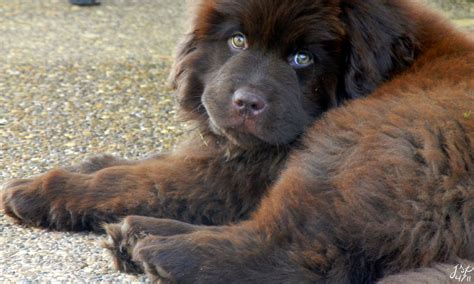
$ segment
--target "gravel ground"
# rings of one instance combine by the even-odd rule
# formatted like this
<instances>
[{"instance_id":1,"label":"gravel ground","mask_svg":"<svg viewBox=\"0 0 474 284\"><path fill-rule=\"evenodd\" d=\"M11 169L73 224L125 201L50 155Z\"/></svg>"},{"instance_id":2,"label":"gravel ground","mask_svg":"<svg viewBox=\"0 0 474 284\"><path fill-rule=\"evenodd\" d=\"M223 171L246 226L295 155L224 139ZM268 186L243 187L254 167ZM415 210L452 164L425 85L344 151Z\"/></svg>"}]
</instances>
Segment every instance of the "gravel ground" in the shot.
<instances>
[{"instance_id":1,"label":"gravel ground","mask_svg":"<svg viewBox=\"0 0 474 284\"><path fill-rule=\"evenodd\" d=\"M31 176L45 171L54 166L64 166L84 159L88 153L110 153L129 158L138 158L170 147L183 132L183 128L176 121L173 96L165 84L171 61L171 54L177 40L183 32L186 7L184 0L103 0L101 6L82 8L69 5L66 0L0 0L0 183L11 178ZM91 234L75 234L51 232L14 225L0 212L0 283L17 282L146 282L145 278L115 273L106 252L98 245L102 237Z\"/></svg>"},{"instance_id":2,"label":"gravel ground","mask_svg":"<svg viewBox=\"0 0 474 284\"><path fill-rule=\"evenodd\" d=\"M166 85L173 49L184 28L183 20L186 9L185 0L103 0L101 6L85 8L69 5L66 0L19 1L0 0L0 183L10 178L31 176L45 171L54 166L64 166L84 159L88 153L110 153L131 158L137 158L170 147L183 130L176 122L173 96ZM40 281L94 282L107 281L120 282L145 281L145 279L114 272L108 254L98 245L102 237L91 234L76 234L49 232L16 226L0 212L0 283Z\"/></svg>"}]
</instances>

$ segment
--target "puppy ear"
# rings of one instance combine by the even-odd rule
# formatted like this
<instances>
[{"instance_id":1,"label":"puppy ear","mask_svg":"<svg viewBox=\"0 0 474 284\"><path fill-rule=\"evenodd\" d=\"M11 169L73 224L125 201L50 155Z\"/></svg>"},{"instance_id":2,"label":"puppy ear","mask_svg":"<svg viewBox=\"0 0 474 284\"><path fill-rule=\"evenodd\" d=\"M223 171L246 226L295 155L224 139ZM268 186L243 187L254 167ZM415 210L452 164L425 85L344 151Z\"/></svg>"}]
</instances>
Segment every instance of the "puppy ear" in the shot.
<instances>
[{"instance_id":1,"label":"puppy ear","mask_svg":"<svg viewBox=\"0 0 474 284\"><path fill-rule=\"evenodd\" d=\"M184 37L178 46L175 53L175 58L169 78L170 86L176 90L177 97L180 108L185 111L181 113L182 118L191 120L198 119L207 119L206 111L201 101L201 97L204 89L204 76L208 73L209 63L209 50L201 46L207 25L209 15L213 15L214 4L213 0L194 0L192 1L187 1L190 7L190 14L195 15L190 18L190 30Z\"/></svg>"},{"instance_id":2,"label":"puppy ear","mask_svg":"<svg viewBox=\"0 0 474 284\"><path fill-rule=\"evenodd\" d=\"M169 76L168 81L170 85L173 89L177 89L179 84L180 77L182 76L186 69L186 58L190 53L196 49L197 41L194 32L190 32L184 37L178 45L175 52L174 62Z\"/></svg>"},{"instance_id":3,"label":"puppy ear","mask_svg":"<svg viewBox=\"0 0 474 284\"><path fill-rule=\"evenodd\" d=\"M201 12L204 0L195 0L193 1L188 1L189 10L188 14L197 14L192 17L188 23L189 27L188 31L178 44L175 53L174 60L168 80L170 86L175 90L179 88L184 77L186 77L187 70L192 67L196 56L193 56L193 52L197 51L199 29Z\"/></svg>"},{"instance_id":4,"label":"puppy ear","mask_svg":"<svg viewBox=\"0 0 474 284\"><path fill-rule=\"evenodd\" d=\"M346 26L347 41L345 49L346 57L342 65L345 69L343 78L345 90L342 100L355 98L367 95L377 88L380 84L386 81L399 72L407 68L413 62L417 52L417 44L411 29L415 28L410 24L411 20L404 12L407 7L397 6L396 1L352 0L342 0L342 16Z\"/></svg>"},{"instance_id":5,"label":"puppy ear","mask_svg":"<svg viewBox=\"0 0 474 284\"><path fill-rule=\"evenodd\" d=\"M202 111L201 96L203 89L203 84L200 76L203 72L202 68L206 65L201 62L206 57L197 50L198 40L194 32L189 32L183 39L177 48L174 62L168 79L170 85L176 92L177 98L180 108L185 111L182 114L184 119L192 119L197 117Z\"/></svg>"}]
</instances>

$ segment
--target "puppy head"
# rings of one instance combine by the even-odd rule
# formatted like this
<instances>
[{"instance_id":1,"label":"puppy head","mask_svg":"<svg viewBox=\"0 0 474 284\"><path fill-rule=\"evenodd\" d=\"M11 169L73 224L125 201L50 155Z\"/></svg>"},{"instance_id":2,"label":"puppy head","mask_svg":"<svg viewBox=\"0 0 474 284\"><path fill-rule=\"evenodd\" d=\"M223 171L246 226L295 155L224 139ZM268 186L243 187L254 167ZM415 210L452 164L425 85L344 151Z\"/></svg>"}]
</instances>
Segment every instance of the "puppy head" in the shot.
<instances>
[{"instance_id":1,"label":"puppy head","mask_svg":"<svg viewBox=\"0 0 474 284\"><path fill-rule=\"evenodd\" d=\"M178 99L183 110L192 118L208 124L211 131L243 147L250 147L260 144L280 145L290 143L303 133L305 128L325 111L347 100L367 95L379 85L407 67L414 59L415 47L402 6L375 0L304 0L298 1L282 0L208 0L199 2L192 30L179 47L171 78L178 91Z\"/></svg>"}]
</instances>

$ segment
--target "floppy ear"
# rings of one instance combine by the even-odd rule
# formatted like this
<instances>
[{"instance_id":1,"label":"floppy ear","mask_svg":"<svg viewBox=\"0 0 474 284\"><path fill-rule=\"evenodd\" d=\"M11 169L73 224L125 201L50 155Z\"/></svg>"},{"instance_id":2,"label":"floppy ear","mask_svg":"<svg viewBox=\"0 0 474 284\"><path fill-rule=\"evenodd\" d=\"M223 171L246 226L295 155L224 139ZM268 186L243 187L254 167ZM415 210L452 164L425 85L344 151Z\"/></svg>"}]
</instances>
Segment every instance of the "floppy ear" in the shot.
<instances>
[{"instance_id":1,"label":"floppy ear","mask_svg":"<svg viewBox=\"0 0 474 284\"><path fill-rule=\"evenodd\" d=\"M168 79L170 84L173 89L178 89L179 81L186 69L186 58L192 51L196 49L196 44L197 42L195 37L194 32L189 32L181 41L178 45L175 52L174 62Z\"/></svg>"},{"instance_id":2,"label":"floppy ear","mask_svg":"<svg viewBox=\"0 0 474 284\"><path fill-rule=\"evenodd\" d=\"M345 90L342 100L360 97L369 94L382 83L409 66L413 62L417 52L417 44L411 29L415 28L409 17L404 12L407 7L399 6L396 1L352 0L342 0L342 16L346 26L347 43L345 48L346 58L342 64L344 71L344 84Z\"/></svg>"},{"instance_id":3,"label":"floppy ear","mask_svg":"<svg viewBox=\"0 0 474 284\"><path fill-rule=\"evenodd\" d=\"M204 117L206 112L201 102L201 96L204 89L203 77L207 72L209 56L208 51L204 48L198 48L203 32L207 17L213 9L214 5L212 0L192 0L193 4L189 0L190 10L194 15L190 20L190 31L186 34L178 45L175 54L174 63L169 78L170 86L176 90L179 105L184 112L182 114L184 119L199 119Z\"/></svg>"},{"instance_id":4,"label":"floppy ear","mask_svg":"<svg viewBox=\"0 0 474 284\"><path fill-rule=\"evenodd\" d=\"M183 111L184 118L189 119L197 118L202 112L201 95L204 89L201 76L204 72L202 68L207 65L202 62L206 57L197 50L198 40L194 31L192 31L186 35L178 46L169 78L169 82L172 88L176 90L177 99L180 107Z\"/></svg>"}]
</instances>

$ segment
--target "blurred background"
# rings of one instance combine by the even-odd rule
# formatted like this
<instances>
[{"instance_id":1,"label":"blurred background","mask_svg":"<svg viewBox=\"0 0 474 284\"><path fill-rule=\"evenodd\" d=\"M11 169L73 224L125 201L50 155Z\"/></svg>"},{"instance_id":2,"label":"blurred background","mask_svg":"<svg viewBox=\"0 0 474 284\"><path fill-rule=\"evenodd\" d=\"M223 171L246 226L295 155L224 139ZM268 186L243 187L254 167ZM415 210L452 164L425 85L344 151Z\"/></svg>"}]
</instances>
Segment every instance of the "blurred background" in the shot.
<instances>
[{"instance_id":1,"label":"blurred background","mask_svg":"<svg viewBox=\"0 0 474 284\"><path fill-rule=\"evenodd\" d=\"M467 20L469 19L473 19L474 7L474 0L428 0L430 4L438 8L443 10L447 15L455 19L463 19Z\"/></svg>"},{"instance_id":2,"label":"blurred background","mask_svg":"<svg viewBox=\"0 0 474 284\"><path fill-rule=\"evenodd\" d=\"M151 153L170 148L185 131L177 119L172 93L166 84L174 46L185 30L187 7L186 0L102 0L100 6L84 7L70 5L67 0L0 0L0 183L12 178L25 177L38 174L56 166L62 166L83 160L90 153L110 153L129 158L139 158ZM24 281L115 282L145 282L144 278L115 273L105 252L97 244L100 237L87 234L54 233L12 225L0 212L0 283ZM474 32L474 0L433 0L426 2L447 15L460 28Z\"/></svg>"}]
</instances>

